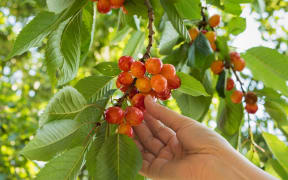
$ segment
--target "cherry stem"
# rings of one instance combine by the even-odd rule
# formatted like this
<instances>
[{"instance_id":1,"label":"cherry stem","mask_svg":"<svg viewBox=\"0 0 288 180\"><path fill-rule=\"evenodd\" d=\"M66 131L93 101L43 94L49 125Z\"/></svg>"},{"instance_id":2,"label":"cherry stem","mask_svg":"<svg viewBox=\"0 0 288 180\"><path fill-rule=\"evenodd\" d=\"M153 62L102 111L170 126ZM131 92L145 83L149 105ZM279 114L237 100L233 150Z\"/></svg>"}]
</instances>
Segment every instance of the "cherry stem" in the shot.
<instances>
[{"instance_id":1,"label":"cherry stem","mask_svg":"<svg viewBox=\"0 0 288 180\"><path fill-rule=\"evenodd\" d=\"M234 69L232 67L231 69L232 71L236 78L236 79L239 83L242 91L245 96L246 92L243 87L243 83L244 84L240 79L238 75Z\"/></svg>"},{"instance_id":2,"label":"cherry stem","mask_svg":"<svg viewBox=\"0 0 288 180\"><path fill-rule=\"evenodd\" d=\"M155 33L153 29L154 15L154 11L152 6L150 0L145 0L145 5L147 6L148 12L148 17L149 21L148 26L149 33L148 38L149 41L147 46L146 51L143 56L140 60L141 62L145 62L145 58L146 59L150 58L150 52L152 47L153 41L153 37L154 33Z\"/></svg>"},{"instance_id":3,"label":"cherry stem","mask_svg":"<svg viewBox=\"0 0 288 180\"><path fill-rule=\"evenodd\" d=\"M200 31L202 29L200 28L205 28L207 25L207 21L206 16L204 12L205 9L206 11L207 7L205 7L201 6L201 12L202 20L199 22L198 27Z\"/></svg>"}]
</instances>

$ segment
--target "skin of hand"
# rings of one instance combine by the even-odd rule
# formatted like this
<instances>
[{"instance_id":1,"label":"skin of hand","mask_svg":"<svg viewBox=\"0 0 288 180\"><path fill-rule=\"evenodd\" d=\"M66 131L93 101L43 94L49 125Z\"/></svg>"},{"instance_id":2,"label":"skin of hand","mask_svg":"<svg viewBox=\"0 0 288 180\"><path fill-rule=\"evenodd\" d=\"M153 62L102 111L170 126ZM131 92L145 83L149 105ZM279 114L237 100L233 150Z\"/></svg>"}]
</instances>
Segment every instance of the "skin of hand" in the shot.
<instances>
[{"instance_id":1,"label":"skin of hand","mask_svg":"<svg viewBox=\"0 0 288 180\"><path fill-rule=\"evenodd\" d=\"M145 176L154 180L211 180L223 180L252 179L271 180L275 178L255 166L233 148L223 137L196 121L181 115L155 102L150 96L146 96L145 101L146 112L144 113L145 120L142 124L133 128L137 137L134 138L135 142L142 153L143 163L140 173Z\"/></svg>"}]
</instances>

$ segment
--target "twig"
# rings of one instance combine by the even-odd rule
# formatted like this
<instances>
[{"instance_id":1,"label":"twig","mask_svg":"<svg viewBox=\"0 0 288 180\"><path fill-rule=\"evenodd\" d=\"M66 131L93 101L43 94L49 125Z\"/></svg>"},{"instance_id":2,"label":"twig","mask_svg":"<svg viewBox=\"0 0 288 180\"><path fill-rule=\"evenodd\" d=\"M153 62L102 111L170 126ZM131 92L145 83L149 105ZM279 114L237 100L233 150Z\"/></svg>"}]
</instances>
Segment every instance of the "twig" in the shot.
<instances>
[{"instance_id":1,"label":"twig","mask_svg":"<svg viewBox=\"0 0 288 180\"><path fill-rule=\"evenodd\" d=\"M153 27L154 15L154 11L152 6L150 2L150 0L145 0L145 5L147 6L148 12L148 17L149 21L148 28L149 32L148 39L149 41L147 46L146 51L143 56L140 60L141 62L145 62L145 59L150 58L150 52L152 47L153 41L153 36L155 32L154 33Z\"/></svg>"},{"instance_id":2,"label":"twig","mask_svg":"<svg viewBox=\"0 0 288 180\"><path fill-rule=\"evenodd\" d=\"M240 84L241 89L244 95L246 94L246 92L243 87L244 84L240 79L238 75L234 69L232 67L231 69L237 80Z\"/></svg>"},{"instance_id":3,"label":"twig","mask_svg":"<svg viewBox=\"0 0 288 180\"><path fill-rule=\"evenodd\" d=\"M201 28L205 28L206 27L208 23L207 24L207 19L205 13L204 14L204 9L207 9L207 7L205 7L201 6L201 12L202 20L199 22L198 27L201 31Z\"/></svg>"}]
</instances>

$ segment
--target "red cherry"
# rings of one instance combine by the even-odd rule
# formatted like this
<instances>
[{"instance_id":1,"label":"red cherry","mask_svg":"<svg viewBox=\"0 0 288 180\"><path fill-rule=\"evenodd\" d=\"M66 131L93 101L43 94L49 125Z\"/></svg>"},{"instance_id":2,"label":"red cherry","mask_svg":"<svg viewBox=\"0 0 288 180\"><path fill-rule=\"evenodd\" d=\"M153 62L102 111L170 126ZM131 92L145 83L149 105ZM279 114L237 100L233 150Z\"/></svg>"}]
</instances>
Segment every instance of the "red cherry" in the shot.
<instances>
[{"instance_id":1,"label":"red cherry","mask_svg":"<svg viewBox=\"0 0 288 180\"><path fill-rule=\"evenodd\" d=\"M236 59L232 61L233 66L234 65L233 69L237 71L241 71L245 68L246 64L243 58L238 58L240 59Z\"/></svg>"},{"instance_id":2,"label":"red cherry","mask_svg":"<svg viewBox=\"0 0 288 180\"><path fill-rule=\"evenodd\" d=\"M121 70L126 72L130 71L131 66L134 61L134 59L130 56L124 56L120 57L120 58L118 62L118 65Z\"/></svg>"},{"instance_id":3,"label":"red cherry","mask_svg":"<svg viewBox=\"0 0 288 180\"><path fill-rule=\"evenodd\" d=\"M255 114L256 113L258 109L258 105L256 103L254 104L246 104L245 108L247 112L251 114Z\"/></svg>"},{"instance_id":4,"label":"red cherry","mask_svg":"<svg viewBox=\"0 0 288 180\"><path fill-rule=\"evenodd\" d=\"M118 133L121 134L128 135L126 136L132 137L133 135L133 129L130 125L126 124L120 124L118 127Z\"/></svg>"},{"instance_id":5,"label":"red cherry","mask_svg":"<svg viewBox=\"0 0 288 180\"><path fill-rule=\"evenodd\" d=\"M110 0L111 7L117 9L115 8L119 8L123 5L124 1L125 0Z\"/></svg>"},{"instance_id":6,"label":"red cherry","mask_svg":"<svg viewBox=\"0 0 288 180\"><path fill-rule=\"evenodd\" d=\"M123 72L119 74L118 77L117 81L119 81L122 85L126 85L126 86L131 84L133 82L133 78L131 73L129 72Z\"/></svg>"},{"instance_id":7,"label":"red cherry","mask_svg":"<svg viewBox=\"0 0 288 180\"><path fill-rule=\"evenodd\" d=\"M206 30L201 30L201 33L205 34L209 31Z\"/></svg>"},{"instance_id":8,"label":"red cherry","mask_svg":"<svg viewBox=\"0 0 288 180\"><path fill-rule=\"evenodd\" d=\"M258 99L256 94L254 92L250 92L250 91L246 93L245 98L245 102L248 104L256 104Z\"/></svg>"},{"instance_id":9,"label":"red cherry","mask_svg":"<svg viewBox=\"0 0 288 180\"><path fill-rule=\"evenodd\" d=\"M236 59L240 59L240 54L236 52L232 52L228 55L230 55L230 60L233 61Z\"/></svg>"},{"instance_id":10,"label":"red cherry","mask_svg":"<svg viewBox=\"0 0 288 180\"><path fill-rule=\"evenodd\" d=\"M242 102L243 94L243 92L238 90L236 90L232 93L231 97L231 101L236 104L238 104Z\"/></svg>"},{"instance_id":11,"label":"red cherry","mask_svg":"<svg viewBox=\"0 0 288 180\"><path fill-rule=\"evenodd\" d=\"M180 80L179 76L175 75L174 78L170 79L168 79L168 88L171 89L178 89L181 85L181 78Z\"/></svg>"},{"instance_id":12,"label":"red cherry","mask_svg":"<svg viewBox=\"0 0 288 180\"><path fill-rule=\"evenodd\" d=\"M228 78L226 84L226 90L229 91L233 89L235 84L234 83L233 79L232 78Z\"/></svg>"},{"instance_id":13,"label":"red cherry","mask_svg":"<svg viewBox=\"0 0 288 180\"><path fill-rule=\"evenodd\" d=\"M144 119L144 117L143 113L139 108L135 107L133 107L129 106L128 108L127 106L125 113L125 117L127 124L131 125L132 126L136 126L140 124L141 124Z\"/></svg>"},{"instance_id":14,"label":"red cherry","mask_svg":"<svg viewBox=\"0 0 288 180\"><path fill-rule=\"evenodd\" d=\"M224 65L223 61L217 60L219 61L214 61L211 65L211 71L215 74L220 74L224 69Z\"/></svg>"},{"instance_id":15,"label":"red cherry","mask_svg":"<svg viewBox=\"0 0 288 180\"><path fill-rule=\"evenodd\" d=\"M132 75L138 78L143 78L145 74L146 70L144 63L143 63L139 61L136 61L132 63L131 67L131 71Z\"/></svg>"},{"instance_id":16,"label":"red cherry","mask_svg":"<svg viewBox=\"0 0 288 180\"><path fill-rule=\"evenodd\" d=\"M148 73L155 74L159 74L161 71L163 65L162 61L158 58L151 58L149 59L145 62L145 66Z\"/></svg>"},{"instance_id":17,"label":"red cherry","mask_svg":"<svg viewBox=\"0 0 288 180\"><path fill-rule=\"evenodd\" d=\"M121 124L123 122L124 112L120 107L112 107L108 108L105 112L105 119L108 123L113 124Z\"/></svg>"},{"instance_id":18,"label":"red cherry","mask_svg":"<svg viewBox=\"0 0 288 180\"><path fill-rule=\"evenodd\" d=\"M151 86L154 91L158 93L162 92L166 90L168 85L167 80L165 77L160 74L156 74L158 75L153 75L150 82L151 82Z\"/></svg>"},{"instance_id":19,"label":"red cherry","mask_svg":"<svg viewBox=\"0 0 288 180\"><path fill-rule=\"evenodd\" d=\"M176 73L175 67L173 65L169 64L164 64L161 70L161 75L162 75L167 79L171 79L175 77Z\"/></svg>"},{"instance_id":20,"label":"red cherry","mask_svg":"<svg viewBox=\"0 0 288 180\"><path fill-rule=\"evenodd\" d=\"M97 10L101 13L105 14L109 12L111 9L111 5L109 0L98 0L97 6Z\"/></svg>"},{"instance_id":21,"label":"red cherry","mask_svg":"<svg viewBox=\"0 0 288 180\"><path fill-rule=\"evenodd\" d=\"M131 103L133 106L138 108L143 111L145 110L145 105L144 103L145 95L141 93L137 94L132 98Z\"/></svg>"},{"instance_id":22,"label":"red cherry","mask_svg":"<svg viewBox=\"0 0 288 180\"><path fill-rule=\"evenodd\" d=\"M208 21L209 25L213 28L219 25L220 24L221 16L217 14L216 14L212 16L211 16Z\"/></svg>"},{"instance_id":23,"label":"red cherry","mask_svg":"<svg viewBox=\"0 0 288 180\"><path fill-rule=\"evenodd\" d=\"M130 90L129 95L129 99L132 99L138 92L137 88L135 87L134 87Z\"/></svg>"},{"instance_id":24,"label":"red cherry","mask_svg":"<svg viewBox=\"0 0 288 180\"><path fill-rule=\"evenodd\" d=\"M170 89L166 89L166 90L160 93L157 93L157 98L159 98L159 99L164 101L169 99L171 96L171 90Z\"/></svg>"}]
</instances>

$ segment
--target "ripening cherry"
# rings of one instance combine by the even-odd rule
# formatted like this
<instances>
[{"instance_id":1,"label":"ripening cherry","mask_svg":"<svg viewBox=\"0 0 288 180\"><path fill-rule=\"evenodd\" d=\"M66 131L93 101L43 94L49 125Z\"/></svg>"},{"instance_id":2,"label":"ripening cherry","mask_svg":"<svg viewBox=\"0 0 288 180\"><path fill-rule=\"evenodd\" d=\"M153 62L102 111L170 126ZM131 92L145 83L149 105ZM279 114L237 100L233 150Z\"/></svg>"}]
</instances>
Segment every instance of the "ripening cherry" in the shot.
<instances>
[{"instance_id":1,"label":"ripening cherry","mask_svg":"<svg viewBox=\"0 0 288 180\"><path fill-rule=\"evenodd\" d=\"M107 109L104 114L105 114L105 119L108 123L113 124L121 124L123 121L124 115L124 111L119 107L111 107Z\"/></svg>"},{"instance_id":2,"label":"ripening cherry","mask_svg":"<svg viewBox=\"0 0 288 180\"><path fill-rule=\"evenodd\" d=\"M196 27L191 27L193 28L189 29L189 33L192 41L194 41L197 37L199 34L199 29Z\"/></svg>"},{"instance_id":3,"label":"ripening cherry","mask_svg":"<svg viewBox=\"0 0 288 180\"><path fill-rule=\"evenodd\" d=\"M143 78L145 74L146 70L144 63L143 63L139 61L136 61L132 63L131 67L130 71L131 70L132 75L136 77L137 78Z\"/></svg>"},{"instance_id":4,"label":"ripening cherry","mask_svg":"<svg viewBox=\"0 0 288 180\"><path fill-rule=\"evenodd\" d=\"M151 58L147 60L146 60L145 64L146 70L148 73L155 74L159 74L161 71L163 65L162 61L158 58Z\"/></svg>"},{"instance_id":5,"label":"ripening cherry","mask_svg":"<svg viewBox=\"0 0 288 180\"><path fill-rule=\"evenodd\" d=\"M217 50L216 43L214 42L210 42L210 46L214 52L215 51Z\"/></svg>"},{"instance_id":6,"label":"ripening cherry","mask_svg":"<svg viewBox=\"0 0 288 180\"><path fill-rule=\"evenodd\" d=\"M158 93L157 94L157 98L159 98L159 99L164 101L169 99L171 96L171 90L167 88L165 91Z\"/></svg>"},{"instance_id":7,"label":"ripening cherry","mask_svg":"<svg viewBox=\"0 0 288 180\"><path fill-rule=\"evenodd\" d=\"M123 5L124 1L125 0L110 0L111 7L117 9L115 8L119 8Z\"/></svg>"},{"instance_id":8,"label":"ripening cherry","mask_svg":"<svg viewBox=\"0 0 288 180\"><path fill-rule=\"evenodd\" d=\"M145 99L145 95L141 93L139 93L134 96L133 97L131 101L131 103L133 106L138 108L143 111L145 110L144 99Z\"/></svg>"},{"instance_id":9,"label":"ripening cherry","mask_svg":"<svg viewBox=\"0 0 288 180\"><path fill-rule=\"evenodd\" d=\"M132 87L132 88L129 93L129 99L132 99L138 92L138 91L136 87Z\"/></svg>"},{"instance_id":10,"label":"ripening cherry","mask_svg":"<svg viewBox=\"0 0 288 180\"><path fill-rule=\"evenodd\" d=\"M256 104L258 99L256 94L253 92L249 92L251 91L247 92L245 96L245 100L246 104Z\"/></svg>"},{"instance_id":11,"label":"ripening cherry","mask_svg":"<svg viewBox=\"0 0 288 180\"><path fill-rule=\"evenodd\" d=\"M213 28L219 25L220 23L221 18L220 15L216 14L212 16L211 16L208 21L209 25Z\"/></svg>"},{"instance_id":12,"label":"ripening cherry","mask_svg":"<svg viewBox=\"0 0 288 180\"><path fill-rule=\"evenodd\" d=\"M116 87L119 89L120 89L122 85L117 77L116 83Z\"/></svg>"},{"instance_id":13,"label":"ripening cherry","mask_svg":"<svg viewBox=\"0 0 288 180\"><path fill-rule=\"evenodd\" d=\"M226 90L229 91L233 89L235 84L232 78L228 78L226 82Z\"/></svg>"},{"instance_id":14,"label":"ripening cherry","mask_svg":"<svg viewBox=\"0 0 288 180\"><path fill-rule=\"evenodd\" d=\"M130 56L124 56L120 57L120 58L118 62L118 65L119 67L122 71L126 72L130 71L131 66L134 61L134 59Z\"/></svg>"},{"instance_id":15,"label":"ripening cherry","mask_svg":"<svg viewBox=\"0 0 288 180\"><path fill-rule=\"evenodd\" d=\"M117 82L119 79L119 81L122 85L126 85L126 86L131 84L133 82L133 78L131 73L129 72L123 72L119 74L118 77Z\"/></svg>"},{"instance_id":16,"label":"ripening cherry","mask_svg":"<svg viewBox=\"0 0 288 180\"><path fill-rule=\"evenodd\" d=\"M136 85L135 85L138 90L139 91L145 93L146 93L150 92L151 88L151 84L150 79L146 78L148 77L142 77L144 78L140 78L136 80Z\"/></svg>"},{"instance_id":17,"label":"ripening cherry","mask_svg":"<svg viewBox=\"0 0 288 180\"><path fill-rule=\"evenodd\" d=\"M120 89L124 94L127 90L128 92L129 87L130 86L122 86Z\"/></svg>"},{"instance_id":18,"label":"ripening cherry","mask_svg":"<svg viewBox=\"0 0 288 180\"><path fill-rule=\"evenodd\" d=\"M236 59L240 59L240 54L236 52L232 52L228 55L230 55L230 60L233 61Z\"/></svg>"},{"instance_id":19,"label":"ripening cherry","mask_svg":"<svg viewBox=\"0 0 288 180\"><path fill-rule=\"evenodd\" d=\"M216 33L213 31L208 31L205 35L205 36L210 43L217 41L216 40Z\"/></svg>"},{"instance_id":20,"label":"ripening cherry","mask_svg":"<svg viewBox=\"0 0 288 180\"><path fill-rule=\"evenodd\" d=\"M175 77L176 73L175 67L173 65L169 64L164 64L161 70L161 75L162 75L167 79L171 79Z\"/></svg>"},{"instance_id":21,"label":"ripening cherry","mask_svg":"<svg viewBox=\"0 0 288 180\"><path fill-rule=\"evenodd\" d=\"M180 80L179 76L176 75L172 78L167 80L168 82L168 88L171 89L178 89L181 85L181 78Z\"/></svg>"},{"instance_id":22,"label":"ripening cherry","mask_svg":"<svg viewBox=\"0 0 288 180\"><path fill-rule=\"evenodd\" d=\"M132 137L133 135L133 129L130 125L126 124L120 124L118 127L118 133L121 134L128 135L126 136Z\"/></svg>"},{"instance_id":23,"label":"ripening cherry","mask_svg":"<svg viewBox=\"0 0 288 180\"><path fill-rule=\"evenodd\" d=\"M258 105L256 103L254 104L246 104L245 108L247 112L251 114L255 114L256 113L258 109Z\"/></svg>"},{"instance_id":24,"label":"ripening cherry","mask_svg":"<svg viewBox=\"0 0 288 180\"><path fill-rule=\"evenodd\" d=\"M153 75L151 79L151 86L153 90L157 93L158 93L162 92L166 90L168 85L167 80L163 75L159 74L155 75Z\"/></svg>"},{"instance_id":25,"label":"ripening cherry","mask_svg":"<svg viewBox=\"0 0 288 180\"><path fill-rule=\"evenodd\" d=\"M132 126L136 126L140 124L141 124L144 119L144 117L143 113L139 108L130 106L126 108L125 115L126 123Z\"/></svg>"},{"instance_id":26,"label":"ripening cherry","mask_svg":"<svg viewBox=\"0 0 288 180\"><path fill-rule=\"evenodd\" d=\"M201 33L205 35L208 31L206 30L201 30Z\"/></svg>"},{"instance_id":27,"label":"ripening cherry","mask_svg":"<svg viewBox=\"0 0 288 180\"><path fill-rule=\"evenodd\" d=\"M214 61L211 65L211 69L214 74L220 74L224 69L224 65L223 61L219 60L218 61Z\"/></svg>"},{"instance_id":28,"label":"ripening cherry","mask_svg":"<svg viewBox=\"0 0 288 180\"><path fill-rule=\"evenodd\" d=\"M246 64L243 58L238 58L240 59L236 59L232 61L233 66L234 64L233 69L236 71L241 71L245 68Z\"/></svg>"},{"instance_id":29,"label":"ripening cherry","mask_svg":"<svg viewBox=\"0 0 288 180\"><path fill-rule=\"evenodd\" d=\"M97 10L101 13L105 14L109 12L111 9L111 5L109 0L98 0L97 5Z\"/></svg>"},{"instance_id":30,"label":"ripening cherry","mask_svg":"<svg viewBox=\"0 0 288 180\"><path fill-rule=\"evenodd\" d=\"M231 97L231 101L236 104L238 104L242 102L243 94L243 92L238 90L236 90L232 93Z\"/></svg>"}]
</instances>

